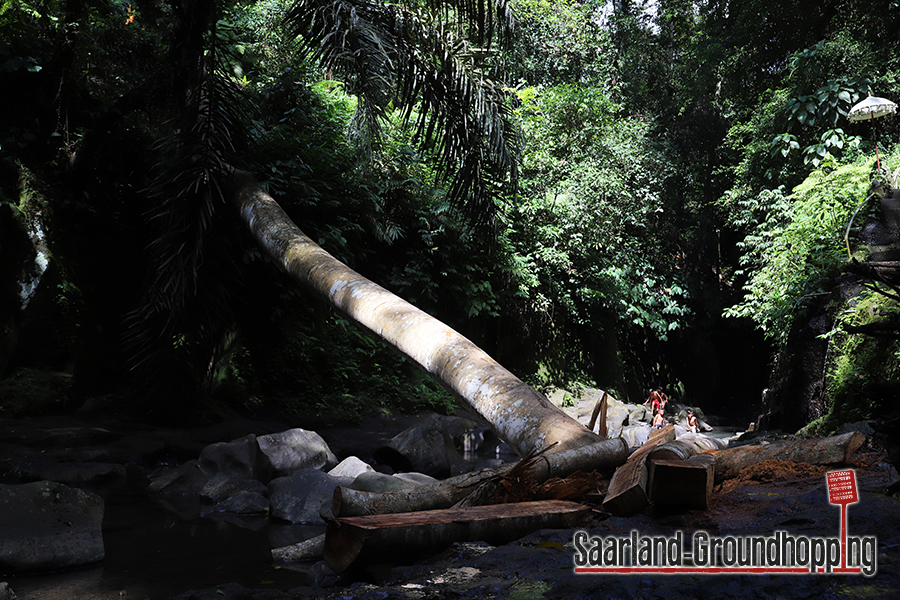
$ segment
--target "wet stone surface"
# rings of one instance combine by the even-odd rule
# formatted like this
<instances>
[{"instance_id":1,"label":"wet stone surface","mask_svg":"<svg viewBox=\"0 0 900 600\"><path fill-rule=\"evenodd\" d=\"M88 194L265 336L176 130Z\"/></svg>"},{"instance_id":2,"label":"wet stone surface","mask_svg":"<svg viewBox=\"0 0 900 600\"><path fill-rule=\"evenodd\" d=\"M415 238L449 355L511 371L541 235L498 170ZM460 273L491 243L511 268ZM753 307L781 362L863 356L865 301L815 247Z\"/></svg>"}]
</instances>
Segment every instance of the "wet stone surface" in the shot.
<instances>
[{"instance_id":1,"label":"wet stone surface","mask_svg":"<svg viewBox=\"0 0 900 600\"><path fill-rule=\"evenodd\" d=\"M677 575L643 574L638 575L576 574L574 568L573 530L544 530L504 546L492 547L482 544L457 544L445 552L412 565L369 570L383 579L378 583L355 583L320 597L336 600L346 598L381 599L484 598L554 598L689 599L723 598L746 599L803 599L899 598L900 590L900 501L883 493L892 478L886 465L877 457L868 457L872 464L856 466L861 502L849 507L848 530L851 536L876 536L878 541L878 570L874 576L832 574L828 575L714 575L696 574ZM625 537L634 529L642 536L673 536L681 530L687 550L690 537L699 529L713 536L770 536L779 529L793 536L839 536L840 507L829 504L824 476L805 474L803 468L792 474L783 466L777 481L753 482L716 494L709 511L665 515L649 509L636 517L599 519L585 529L590 536Z\"/></svg>"},{"instance_id":2,"label":"wet stone surface","mask_svg":"<svg viewBox=\"0 0 900 600\"><path fill-rule=\"evenodd\" d=\"M123 467L100 472L86 485L108 494L103 527L106 557L100 565L78 571L9 580L9 587L21 598L40 600L108 600L114 598L264 600L295 598L341 599L346 598L605 598L674 600L680 598L793 598L840 599L900 598L900 501L883 493L897 475L883 455L869 454L854 458L861 502L848 507L848 530L852 536L878 536L878 573L872 577L853 575L586 575L574 573L573 530L544 530L497 548L481 543L455 544L441 553L407 564L376 564L357 572L334 575L316 561L281 566L272 564L270 549L314 536L323 529L274 521L264 516L244 517L229 513L214 513L200 518L196 494L147 495L148 474L160 468L176 468L198 459L201 451L212 443L287 430L290 424L235 422L182 432L106 423L85 427L68 418L5 422L0 433L0 472L10 484L41 478L64 462L73 467L69 474L83 477L92 462ZM771 535L779 529L796 536L838 536L841 510L828 502L824 468L766 463L715 491L709 510L668 514L649 509L631 518L607 518L599 512L585 528L589 536L628 536L633 529L645 536L671 536L681 530L687 540L699 529L715 536ZM353 454L365 458L415 421L398 419L396 423L373 422L361 428L321 432L339 459Z\"/></svg>"}]
</instances>

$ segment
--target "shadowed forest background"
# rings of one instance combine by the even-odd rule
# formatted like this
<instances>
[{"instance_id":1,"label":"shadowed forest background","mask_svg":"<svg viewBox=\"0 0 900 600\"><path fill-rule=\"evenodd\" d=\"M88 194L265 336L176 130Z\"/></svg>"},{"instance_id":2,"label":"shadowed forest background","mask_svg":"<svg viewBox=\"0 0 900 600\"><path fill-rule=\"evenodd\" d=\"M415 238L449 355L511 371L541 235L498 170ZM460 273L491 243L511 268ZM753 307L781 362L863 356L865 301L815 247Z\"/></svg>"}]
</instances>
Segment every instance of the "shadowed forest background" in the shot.
<instances>
[{"instance_id":1,"label":"shadowed forest background","mask_svg":"<svg viewBox=\"0 0 900 600\"><path fill-rule=\"evenodd\" d=\"M899 186L889 175L900 168L897 119L850 124L845 113L868 94L898 100L900 3L889 1L550 2L525 0L495 3L498 27L479 34L456 17L474 4L411 2L401 5L434 29L434 47L448 49L471 77L491 83L516 161L503 165L468 161L470 106L446 101L432 89L389 79L390 66L352 74L319 60L327 36L303 33L303 20L290 0L222 2L211 0L5 0L0 9L0 414L71 410L96 397L161 420L177 420L218 409L350 419L377 411L451 410L454 400L425 374L300 289L264 256L227 202L230 166L252 172L309 236L349 266L456 329L536 388L598 386L622 400L642 402L649 386L662 386L677 399L745 425L767 413L770 426L825 434L844 422L883 415L898 394L900 355L897 290L847 269L872 253L879 209L869 191ZM436 106L451 133L434 133L427 115ZM385 8L382 4L300 1L301 5ZM511 9L515 28L499 36L500 11ZM883 172L876 172L875 139ZM467 188L465 169L477 171Z\"/></svg>"}]
</instances>

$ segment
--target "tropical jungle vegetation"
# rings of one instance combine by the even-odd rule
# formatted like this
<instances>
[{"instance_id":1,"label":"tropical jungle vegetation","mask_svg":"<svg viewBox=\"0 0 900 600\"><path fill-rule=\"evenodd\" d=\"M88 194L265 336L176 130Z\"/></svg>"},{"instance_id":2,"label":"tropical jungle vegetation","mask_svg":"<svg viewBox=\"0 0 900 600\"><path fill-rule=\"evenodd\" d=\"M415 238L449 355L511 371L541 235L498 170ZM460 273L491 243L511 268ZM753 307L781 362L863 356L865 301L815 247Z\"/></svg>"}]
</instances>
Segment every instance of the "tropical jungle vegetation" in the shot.
<instances>
[{"instance_id":1,"label":"tropical jungle vegetation","mask_svg":"<svg viewBox=\"0 0 900 600\"><path fill-rule=\"evenodd\" d=\"M454 399L418 369L299 288L258 248L228 203L231 169L253 173L305 232L341 261L458 330L536 388L596 385L623 399L642 402L648 386L663 385L676 399L746 422L768 412L771 425L824 433L845 422L884 415L900 384L900 291L865 267L872 253L891 250L872 236L882 220L879 201L898 186L900 123L893 117L850 123L847 110L870 94L898 101L900 63L891 36L900 22L900 4L891 0L772 3L761 0L554 2L539 0L374 2L362 0L2 0L0 15L0 413L69 409L97 396L165 420L210 407L351 418L377 410L452 410Z\"/></svg>"}]
</instances>

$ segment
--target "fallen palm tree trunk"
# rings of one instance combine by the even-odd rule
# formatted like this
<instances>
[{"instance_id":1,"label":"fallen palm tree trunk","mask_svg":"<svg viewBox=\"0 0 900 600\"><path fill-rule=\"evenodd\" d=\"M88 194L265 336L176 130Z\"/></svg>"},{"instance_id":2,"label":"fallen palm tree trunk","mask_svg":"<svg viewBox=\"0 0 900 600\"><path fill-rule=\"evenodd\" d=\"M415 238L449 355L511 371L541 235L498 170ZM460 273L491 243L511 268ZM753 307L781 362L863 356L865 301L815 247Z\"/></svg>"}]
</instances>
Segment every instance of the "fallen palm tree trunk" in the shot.
<instances>
[{"instance_id":1,"label":"fallen palm tree trunk","mask_svg":"<svg viewBox=\"0 0 900 600\"><path fill-rule=\"evenodd\" d=\"M499 436L521 457L555 444L562 450L590 445L601 439L550 402L545 396L516 377L470 341L446 325L354 271L330 255L299 229L277 203L247 172L234 171L235 191L234 200L242 218L263 248L295 281L319 296L354 324L372 333L415 362L449 390L462 399L487 421Z\"/></svg>"},{"instance_id":2,"label":"fallen palm tree trunk","mask_svg":"<svg viewBox=\"0 0 900 600\"><path fill-rule=\"evenodd\" d=\"M843 464L849 461L849 457L865 442L865 435L859 432L851 432L844 434L820 439L798 440L736 447L725 450L710 451L715 458L715 480L717 484L727 479L735 477L745 468L769 460L790 460L803 463L818 465Z\"/></svg>"},{"instance_id":3,"label":"fallen palm tree trunk","mask_svg":"<svg viewBox=\"0 0 900 600\"><path fill-rule=\"evenodd\" d=\"M650 488L649 499L656 505L698 510L707 510L712 492L715 472L715 458L710 454L696 454L687 459L661 459L651 458L649 470Z\"/></svg>"},{"instance_id":4,"label":"fallen palm tree trunk","mask_svg":"<svg viewBox=\"0 0 900 600\"><path fill-rule=\"evenodd\" d=\"M503 544L543 528L567 528L579 526L590 513L590 509L578 503L556 500L542 501L427 511L401 514L338 518L328 522L324 556L325 563L336 572L341 572L355 564L364 564L371 560L382 561L386 558L416 557L441 550L454 542L467 541L483 541L494 545Z\"/></svg>"},{"instance_id":5,"label":"fallen palm tree trunk","mask_svg":"<svg viewBox=\"0 0 900 600\"><path fill-rule=\"evenodd\" d=\"M332 513L337 517L400 513L452 507L474 491L482 484L514 468L517 462L497 468L489 469L454 477L438 483L419 486L413 489L388 493L362 492L341 486L335 488L332 504ZM614 438L600 441L584 448L562 451L550 450L535 458L531 467L531 476L538 485L553 477L565 477L577 471L604 471L613 469L624 463L628 456L628 446L623 438Z\"/></svg>"},{"instance_id":6,"label":"fallen palm tree trunk","mask_svg":"<svg viewBox=\"0 0 900 600\"><path fill-rule=\"evenodd\" d=\"M630 456L625 464L619 467L613 476L605 499L603 503L603 508L612 514L619 516L630 516L639 512L649 505L647 490L648 480L648 472L646 461L651 451L659 445L674 439L675 435L675 428L671 424L653 431L647 441Z\"/></svg>"}]
</instances>

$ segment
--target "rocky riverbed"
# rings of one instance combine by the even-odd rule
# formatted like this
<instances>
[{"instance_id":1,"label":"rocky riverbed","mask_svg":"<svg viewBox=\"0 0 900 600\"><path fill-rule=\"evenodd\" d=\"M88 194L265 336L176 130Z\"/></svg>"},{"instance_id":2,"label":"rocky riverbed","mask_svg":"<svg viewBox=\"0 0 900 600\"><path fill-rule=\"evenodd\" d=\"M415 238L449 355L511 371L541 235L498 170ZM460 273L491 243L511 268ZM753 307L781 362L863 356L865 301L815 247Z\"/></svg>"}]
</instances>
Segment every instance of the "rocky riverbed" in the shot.
<instances>
[{"instance_id":1,"label":"rocky riverbed","mask_svg":"<svg viewBox=\"0 0 900 600\"><path fill-rule=\"evenodd\" d=\"M457 543L440 554L402 563L383 562L337 576L319 563L275 564L270 550L322 532L322 523L289 502L277 502L277 490L298 476L346 484L356 477L349 472L327 473L350 461L368 475L362 479L395 485L415 485L415 481L396 482L391 472L418 470L420 480L511 459L486 428L469 418L375 416L357 427L319 429L324 446L309 452L299 450L297 424L233 419L201 427L178 429L151 427L102 411L80 415L0 421L0 483L17 486L30 481L54 481L104 497L106 508L102 528L106 556L98 563L57 573L0 577L9 586L0 593L36 600L134 598L162 599L413 598L473 597L478 598L900 598L900 502L884 492L897 475L877 446L855 455L852 465L858 480L860 502L849 507L848 531L854 536L877 536L877 571L875 575L731 575L685 574L599 575L574 573L574 530L544 530L497 548L483 543ZM761 465L716 489L709 510L666 513L651 508L631 518L609 517L598 507L584 529L590 537L675 536L679 531L688 540L699 530L715 536L770 536L780 530L795 536L838 536L840 509L828 502L824 468L778 462ZM639 410L615 414L612 422L624 430ZM566 407L582 421L591 403L585 400ZM427 453L412 442L411 430L439 453ZM316 466L298 466L298 452ZM319 490L310 500L314 505L329 493ZM398 437L412 443L409 448L398 448ZM315 487L303 479L297 489ZM480 451L464 457L464 449Z\"/></svg>"}]
</instances>

